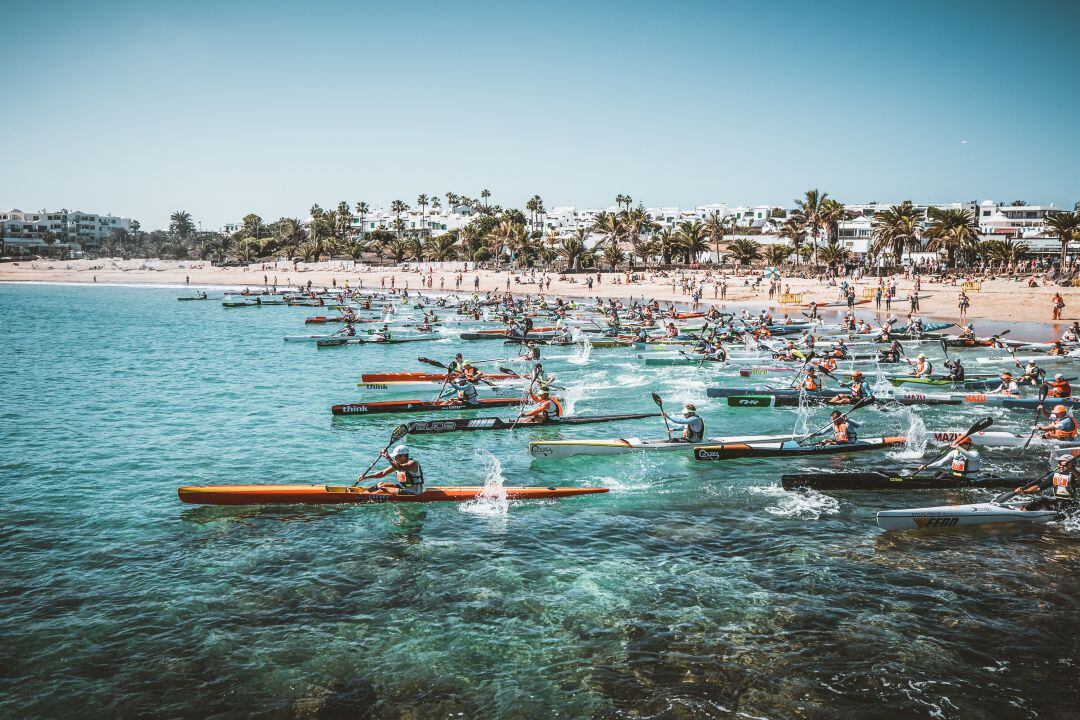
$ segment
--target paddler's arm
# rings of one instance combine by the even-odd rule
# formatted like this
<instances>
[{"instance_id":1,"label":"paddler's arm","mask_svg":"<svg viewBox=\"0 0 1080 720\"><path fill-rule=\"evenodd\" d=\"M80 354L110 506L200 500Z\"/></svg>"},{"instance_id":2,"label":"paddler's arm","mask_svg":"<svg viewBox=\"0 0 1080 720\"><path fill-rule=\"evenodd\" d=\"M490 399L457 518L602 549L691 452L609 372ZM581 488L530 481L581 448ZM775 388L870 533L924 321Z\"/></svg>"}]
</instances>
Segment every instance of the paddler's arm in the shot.
<instances>
[{"instance_id":1,"label":"paddler's arm","mask_svg":"<svg viewBox=\"0 0 1080 720\"><path fill-rule=\"evenodd\" d=\"M550 405L550 399L542 402L535 408L526 412L521 413L519 417L526 418L531 418L539 416L546 413L547 410Z\"/></svg>"},{"instance_id":2,"label":"paddler's arm","mask_svg":"<svg viewBox=\"0 0 1080 720\"><path fill-rule=\"evenodd\" d=\"M1033 494L1041 491L1051 486L1053 482L1052 476L1048 476L1048 477L1038 482L1034 482L1026 486L1023 486L1016 488L1015 492L1019 494Z\"/></svg>"}]
</instances>

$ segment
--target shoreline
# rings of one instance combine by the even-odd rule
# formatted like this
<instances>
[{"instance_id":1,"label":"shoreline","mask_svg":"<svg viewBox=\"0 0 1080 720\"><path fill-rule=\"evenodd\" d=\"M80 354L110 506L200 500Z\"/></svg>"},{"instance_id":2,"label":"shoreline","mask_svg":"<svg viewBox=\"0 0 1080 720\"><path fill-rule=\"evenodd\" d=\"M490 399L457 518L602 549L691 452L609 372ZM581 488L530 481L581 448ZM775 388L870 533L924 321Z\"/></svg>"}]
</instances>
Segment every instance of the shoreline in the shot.
<instances>
[{"instance_id":1,"label":"shoreline","mask_svg":"<svg viewBox=\"0 0 1080 720\"><path fill-rule=\"evenodd\" d=\"M430 269L427 265L386 268L355 268L333 267L274 269L264 266L214 267L200 261L189 266L183 261L113 261L107 266L89 264L103 262L82 260L65 262L0 263L0 282L11 284L49 284L79 286L154 287L183 290L263 290L277 279L279 290L310 282L313 288L349 285L354 290L389 292L391 280L401 289L428 294L471 295L479 277L479 292L506 290L508 277L513 295L540 295L538 285L514 282L513 277L526 279L532 276L491 270L465 271L460 289L454 289L458 269ZM1016 323L1044 326L1059 335L1073 320L1080 320L1080 289L1040 284L1030 289L1022 280L996 279L981 282L981 291L968 292L971 302L967 317L981 334L1011 326ZM562 281L553 272L542 294L578 298L634 298L690 305L693 299L672 282L680 278L704 279L705 271L674 272L667 278L635 271L647 279L625 284L626 273L600 272L601 281L590 290L583 281L590 275L578 274ZM795 319L806 309L798 305L781 305L776 298L770 298L765 282L756 288L751 285L758 275L725 276L728 287L726 299L717 298L716 276L709 278L703 288L702 307L716 305L720 310L768 309L779 318L786 312ZM930 282L923 278L918 314L925 318L960 322L956 300L962 285ZM898 291L890 311L875 308L872 301L855 307L857 317L880 321L890 313L900 318L907 317L913 281L893 276ZM817 279L783 278L783 285L803 301L836 302L838 288ZM1051 299L1057 291L1066 303L1060 323L1051 319ZM877 288L876 275L854 282L858 300L868 288ZM819 313L841 315L845 307L819 309ZM430 276L433 287L419 287Z\"/></svg>"}]
</instances>

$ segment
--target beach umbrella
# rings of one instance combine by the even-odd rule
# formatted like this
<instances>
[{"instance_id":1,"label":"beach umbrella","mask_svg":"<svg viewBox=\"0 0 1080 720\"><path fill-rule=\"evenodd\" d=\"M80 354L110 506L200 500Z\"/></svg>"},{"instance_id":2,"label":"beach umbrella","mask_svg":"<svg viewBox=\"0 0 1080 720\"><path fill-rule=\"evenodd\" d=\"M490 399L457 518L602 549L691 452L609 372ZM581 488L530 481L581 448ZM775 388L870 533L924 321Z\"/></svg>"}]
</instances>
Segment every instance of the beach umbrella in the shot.
<instances>
[{"instance_id":1,"label":"beach umbrella","mask_svg":"<svg viewBox=\"0 0 1080 720\"><path fill-rule=\"evenodd\" d=\"M779 269L775 266L770 266L765 268L764 276L769 279L777 279L780 277L780 273Z\"/></svg>"}]
</instances>

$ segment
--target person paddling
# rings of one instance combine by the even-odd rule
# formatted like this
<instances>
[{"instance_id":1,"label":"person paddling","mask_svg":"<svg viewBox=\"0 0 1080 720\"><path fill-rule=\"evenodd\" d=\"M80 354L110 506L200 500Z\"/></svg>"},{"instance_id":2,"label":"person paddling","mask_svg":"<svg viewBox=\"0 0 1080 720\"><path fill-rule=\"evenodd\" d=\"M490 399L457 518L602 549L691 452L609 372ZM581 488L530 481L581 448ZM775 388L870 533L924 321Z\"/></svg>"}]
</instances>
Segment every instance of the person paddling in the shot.
<instances>
[{"instance_id":1,"label":"person paddling","mask_svg":"<svg viewBox=\"0 0 1080 720\"><path fill-rule=\"evenodd\" d=\"M938 461L932 463L927 467L948 468L948 475L954 478L970 481L977 481L981 467L981 460L979 454L971 449L973 444L970 437L964 437L950 452Z\"/></svg>"},{"instance_id":2,"label":"person paddling","mask_svg":"<svg viewBox=\"0 0 1080 720\"><path fill-rule=\"evenodd\" d=\"M683 413L683 417L678 417L673 415L669 415L662 410L662 416L670 422L683 427L682 437L677 441L690 443L699 442L703 440L705 429L704 421L696 412L696 405L688 403L684 406Z\"/></svg>"},{"instance_id":3,"label":"person paddling","mask_svg":"<svg viewBox=\"0 0 1080 720\"><path fill-rule=\"evenodd\" d=\"M909 360L912 364L910 375L914 377L931 378L933 370L932 364L924 353L920 353L916 361L913 362Z\"/></svg>"},{"instance_id":4,"label":"person paddling","mask_svg":"<svg viewBox=\"0 0 1080 720\"><path fill-rule=\"evenodd\" d=\"M1075 466L1075 459L1070 457L1062 457L1058 462L1057 466L1051 474L1043 479L1025 486L1016 488L1015 492L1019 495L1030 494L1041 494L1034 501L1026 506L1024 510L1064 509L1075 505L1080 497L1080 475Z\"/></svg>"},{"instance_id":5,"label":"person paddling","mask_svg":"<svg viewBox=\"0 0 1080 720\"><path fill-rule=\"evenodd\" d=\"M423 491L424 479L422 469L418 461L411 459L408 448L404 445L398 445L388 454L385 450L379 454L390 463L387 468L368 475L361 475L357 482L385 477L396 472L396 482L380 482L366 489L367 492L377 492L382 491L391 494L401 494L420 495Z\"/></svg>"},{"instance_id":6,"label":"person paddling","mask_svg":"<svg viewBox=\"0 0 1080 720\"><path fill-rule=\"evenodd\" d=\"M945 378L953 382L963 382L965 378L965 370L960 359L958 358L952 358L946 360L944 364L949 372Z\"/></svg>"},{"instance_id":7,"label":"person paddling","mask_svg":"<svg viewBox=\"0 0 1080 720\"><path fill-rule=\"evenodd\" d=\"M1000 376L1001 384L995 389L989 392L989 394L1002 395L1013 397L1020 396L1020 391L1018 385L1010 372L1003 372Z\"/></svg>"},{"instance_id":8,"label":"person paddling","mask_svg":"<svg viewBox=\"0 0 1080 720\"><path fill-rule=\"evenodd\" d=\"M1048 389L1047 397L1054 398L1066 398L1071 397L1071 386L1061 373L1056 373L1054 379L1045 383Z\"/></svg>"},{"instance_id":9,"label":"person paddling","mask_svg":"<svg viewBox=\"0 0 1080 720\"><path fill-rule=\"evenodd\" d=\"M535 408L520 414L519 423L542 424L554 420L562 416L563 412L561 401L551 396L546 383L535 393L530 393L530 400L538 404Z\"/></svg>"},{"instance_id":10,"label":"person paddling","mask_svg":"<svg viewBox=\"0 0 1080 720\"><path fill-rule=\"evenodd\" d=\"M459 376L451 379L440 397L445 397L450 394L456 394L457 401L461 402L470 407L475 407L479 405L479 396L475 384L465 376Z\"/></svg>"},{"instance_id":11,"label":"person paddling","mask_svg":"<svg viewBox=\"0 0 1080 720\"><path fill-rule=\"evenodd\" d=\"M1036 427L1043 433L1043 437L1047 439L1066 440L1076 439L1078 432L1077 420L1069 413L1065 405L1060 404L1055 406L1050 414L1047 424Z\"/></svg>"},{"instance_id":12,"label":"person paddling","mask_svg":"<svg viewBox=\"0 0 1080 720\"><path fill-rule=\"evenodd\" d=\"M841 394L829 400L829 404L839 405L854 404L864 399L873 397L870 387L863 374L859 369L852 372L852 378L848 393Z\"/></svg>"},{"instance_id":13,"label":"person paddling","mask_svg":"<svg viewBox=\"0 0 1080 720\"><path fill-rule=\"evenodd\" d=\"M858 423L850 419L839 410L834 410L831 415L831 421L834 437L830 440L825 440L822 444L830 445L847 444L857 441L857 433Z\"/></svg>"}]
</instances>

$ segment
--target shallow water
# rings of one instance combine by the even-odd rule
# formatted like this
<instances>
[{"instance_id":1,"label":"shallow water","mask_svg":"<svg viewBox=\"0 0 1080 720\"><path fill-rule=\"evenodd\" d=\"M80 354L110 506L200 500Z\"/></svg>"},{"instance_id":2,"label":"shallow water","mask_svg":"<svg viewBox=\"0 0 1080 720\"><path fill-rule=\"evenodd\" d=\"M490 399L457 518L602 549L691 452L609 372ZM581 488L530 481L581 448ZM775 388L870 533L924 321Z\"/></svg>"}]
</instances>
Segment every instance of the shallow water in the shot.
<instances>
[{"instance_id":1,"label":"shallow water","mask_svg":"<svg viewBox=\"0 0 1080 720\"><path fill-rule=\"evenodd\" d=\"M175 302L176 289L0 286L0 359L4 372L0 425L4 602L0 620L0 716L25 718L116 717L225 718L484 717L1057 718L1080 707L1077 661L1080 528L1070 522L1040 528L885 534L873 524L876 509L970 501L989 493L787 493L779 488L780 461L697 463L681 454L533 461L524 449L529 438L662 436L659 419L623 424L416 437L408 441L431 483L604 485L611 493L556 502L407 507L198 507L179 504L174 491L179 484L226 482L348 483L369 463L402 416L331 420L329 405L361 398L355 385L362 371L418 370L417 355L447 359L461 346L475 359L509 354L499 342L329 348L280 341L283 335L336 330L301 323L315 308L222 308L219 302ZM725 378L693 368L647 368L618 350L595 349L548 365L571 390L576 414L654 410L648 392L659 391L670 405L697 401L713 434L788 432L799 418L795 410L729 410L703 394L708 384L760 384L768 378ZM1010 473L1042 470L1047 453L985 452L984 463ZM864 436L908 429L909 413L863 412ZM808 461L801 467L842 468L913 461L908 454ZM939 408L918 413L930 429L967 426L974 414ZM1029 415L991 410L997 429L1027 430ZM826 410L809 409L809 428L826 422Z\"/></svg>"}]
</instances>

